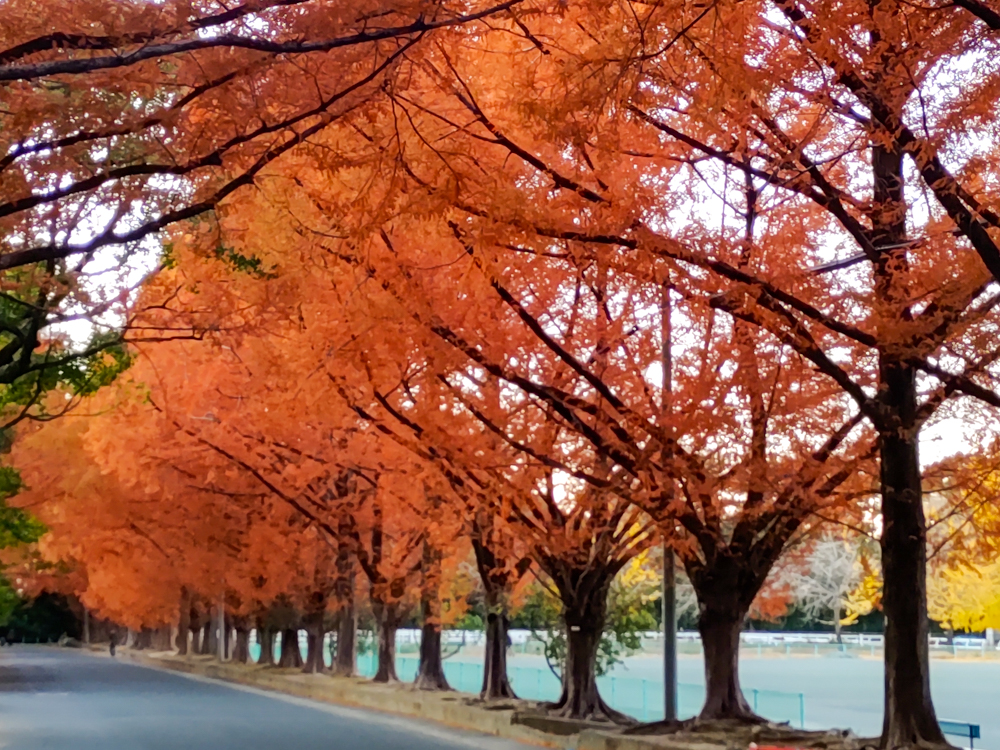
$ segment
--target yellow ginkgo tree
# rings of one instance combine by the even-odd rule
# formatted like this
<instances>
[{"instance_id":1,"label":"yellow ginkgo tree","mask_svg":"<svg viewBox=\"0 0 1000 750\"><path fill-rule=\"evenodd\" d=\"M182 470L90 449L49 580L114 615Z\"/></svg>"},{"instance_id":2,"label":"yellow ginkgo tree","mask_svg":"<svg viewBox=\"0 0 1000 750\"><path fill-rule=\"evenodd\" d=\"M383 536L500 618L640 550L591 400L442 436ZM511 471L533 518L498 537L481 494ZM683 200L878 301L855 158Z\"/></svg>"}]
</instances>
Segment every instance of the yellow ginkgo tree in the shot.
<instances>
[{"instance_id":1,"label":"yellow ginkgo tree","mask_svg":"<svg viewBox=\"0 0 1000 750\"><path fill-rule=\"evenodd\" d=\"M1000 560L976 566L967 565L954 568L941 568L928 578L928 607L930 617L947 630L977 632L990 628L1000 629Z\"/></svg>"}]
</instances>

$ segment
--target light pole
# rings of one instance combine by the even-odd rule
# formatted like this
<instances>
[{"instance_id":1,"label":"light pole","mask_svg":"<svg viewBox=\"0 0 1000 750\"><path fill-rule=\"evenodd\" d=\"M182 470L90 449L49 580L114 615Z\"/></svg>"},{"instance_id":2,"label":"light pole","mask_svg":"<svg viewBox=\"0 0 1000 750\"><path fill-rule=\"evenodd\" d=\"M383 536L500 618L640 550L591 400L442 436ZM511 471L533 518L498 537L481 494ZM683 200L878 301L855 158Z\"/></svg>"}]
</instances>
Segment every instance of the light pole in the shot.
<instances>
[{"instance_id":1,"label":"light pole","mask_svg":"<svg viewBox=\"0 0 1000 750\"><path fill-rule=\"evenodd\" d=\"M675 567L675 556L664 527L663 532L662 609L662 620L664 640L664 720L675 720L677 716L677 650ZM665 283L661 290L661 321L662 339L661 358L662 380L662 412L666 428L672 432L670 421L672 409L672 330L671 319L672 307L669 286ZM665 460L665 470L671 471ZM673 484L672 478L669 483L672 490ZM668 458L665 447L664 458Z\"/></svg>"}]
</instances>

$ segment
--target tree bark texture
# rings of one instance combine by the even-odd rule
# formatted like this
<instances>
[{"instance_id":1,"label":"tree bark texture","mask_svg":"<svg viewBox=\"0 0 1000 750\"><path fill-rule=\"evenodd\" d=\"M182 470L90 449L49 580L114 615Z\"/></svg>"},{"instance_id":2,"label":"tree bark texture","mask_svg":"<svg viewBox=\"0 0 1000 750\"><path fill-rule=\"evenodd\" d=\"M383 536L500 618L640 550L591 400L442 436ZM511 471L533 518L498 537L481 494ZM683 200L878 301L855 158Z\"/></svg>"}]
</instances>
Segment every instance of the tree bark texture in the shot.
<instances>
[{"instance_id":1,"label":"tree bark texture","mask_svg":"<svg viewBox=\"0 0 1000 750\"><path fill-rule=\"evenodd\" d=\"M281 652L278 666L282 668L301 668L303 663L298 641L298 631L294 628L284 628L281 633Z\"/></svg>"},{"instance_id":2,"label":"tree bark texture","mask_svg":"<svg viewBox=\"0 0 1000 750\"><path fill-rule=\"evenodd\" d=\"M377 620L377 671L372 681L384 683L399 681L395 666L396 644L396 633L398 625L397 605L393 604L375 603L373 607Z\"/></svg>"},{"instance_id":3,"label":"tree bark texture","mask_svg":"<svg viewBox=\"0 0 1000 750\"><path fill-rule=\"evenodd\" d=\"M597 653L605 622L608 588L615 573L609 571L602 573L592 569L583 574L575 570L558 579L554 579L562 600L564 625L566 633L567 649L562 678L562 692L559 700L547 707L557 715L566 718L582 720L613 721L617 723L631 723L631 719L608 706L600 695L596 680Z\"/></svg>"},{"instance_id":4,"label":"tree bark texture","mask_svg":"<svg viewBox=\"0 0 1000 750\"><path fill-rule=\"evenodd\" d=\"M172 648L171 639L172 634L170 625L162 626L154 630L152 634L150 647L157 651L168 651Z\"/></svg>"},{"instance_id":5,"label":"tree bark texture","mask_svg":"<svg viewBox=\"0 0 1000 750\"><path fill-rule=\"evenodd\" d=\"M883 533L881 543L884 590L882 604L886 619L885 646L885 697L881 748L911 747L920 744L943 744L945 740L938 724L930 690L926 573L926 525L918 450L919 430L916 370L895 342L879 350L878 422ZM872 227L874 245L880 250L875 269L876 296L881 306L880 315L906 319L910 313L910 294L906 287L908 261L905 246L907 230L902 152L875 143L872 148L873 194ZM894 62L886 60L887 69Z\"/></svg>"},{"instance_id":6,"label":"tree bark texture","mask_svg":"<svg viewBox=\"0 0 1000 750\"><path fill-rule=\"evenodd\" d=\"M335 675L350 677L356 675L357 663L356 649L357 617L355 606L355 564L350 545L342 541L338 546L336 561L337 576L335 581L333 594L340 607L337 623L336 652L331 669ZM349 538L350 528L347 518L341 517L338 521L338 529L343 533L343 539Z\"/></svg>"},{"instance_id":7,"label":"tree bark texture","mask_svg":"<svg viewBox=\"0 0 1000 750\"><path fill-rule=\"evenodd\" d=\"M235 628L235 640L232 655L232 662L240 664L244 664L250 662L249 641L249 629L245 621L237 621Z\"/></svg>"},{"instance_id":8,"label":"tree bark texture","mask_svg":"<svg viewBox=\"0 0 1000 750\"><path fill-rule=\"evenodd\" d=\"M423 690L452 690L444 673L442 655L442 636L440 625L432 621L424 623L422 627L418 670L415 680L415 688Z\"/></svg>"},{"instance_id":9,"label":"tree bark texture","mask_svg":"<svg viewBox=\"0 0 1000 750\"><path fill-rule=\"evenodd\" d=\"M273 630L262 625L262 620L258 620L257 637L260 647L260 651L257 664L267 666L274 666L275 662L274 657L274 649L275 633Z\"/></svg>"},{"instance_id":10,"label":"tree bark texture","mask_svg":"<svg viewBox=\"0 0 1000 750\"><path fill-rule=\"evenodd\" d=\"M714 551L705 564L686 556L684 562L697 596L699 607L699 630L703 642L706 685L706 699L698 718L705 721L724 719L757 724L762 721L753 711L744 697L739 678L739 653L740 635L747 613L783 546L777 543L771 548L753 550L757 554L741 555L739 549L726 548Z\"/></svg>"},{"instance_id":11,"label":"tree bark texture","mask_svg":"<svg viewBox=\"0 0 1000 750\"><path fill-rule=\"evenodd\" d=\"M507 594L515 581L527 570L527 566L516 566L513 570L502 562L484 540L488 539L492 520L487 514L474 519L472 534L472 544L478 571L484 588L487 611L483 685L480 697L484 700L498 700L517 699L509 680L507 666L507 645L509 625L506 603Z\"/></svg>"},{"instance_id":12,"label":"tree bark texture","mask_svg":"<svg viewBox=\"0 0 1000 750\"><path fill-rule=\"evenodd\" d=\"M307 656L303 668L304 673L321 673L326 669L323 657L323 642L325 633L324 624L325 609L315 609L305 615L303 625L307 633ZM324 597L322 604L326 605Z\"/></svg>"},{"instance_id":13,"label":"tree bark texture","mask_svg":"<svg viewBox=\"0 0 1000 750\"><path fill-rule=\"evenodd\" d=\"M218 653L216 631L213 619L210 615L202 628L201 649L200 653L203 655L215 655Z\"/></svg>"},{"instance_id":14,"label":"tree bark texture","mask_svg":"<svg viewBox=\"0 0 1000 750\"><path fill-rule=\"evenodd\" d=\"M507 666L507 648L509 621L504 612L490 612L487 616L485 646L485 663L483 684L480 697L485 700L517 699L509 681Z\"/></svg>"},{"instance_id":15,"label":"tree bark texture","mask_svg":"<svg viewBox=\"0 0 1000 750\"><path fill-rule=\"evenodd\" d=\"M356 652L357 617L354 607L353 600L349 600L342 608L338 616L338 621L336 643L336 653L332 672L337 676L351 677L356 674L357 657Z\"/></svg>"},{"instance_id":16,"label":"tree bark texture","mask_svg":"<svg viewBox=\"0 0 1000 750\"><path fill-rule=\"evenodd\" d=\"M149 628L143 627L135 634L132 645L135 650L146 650L152 648L153 630Z\"/></svg>"},{"instance_id":17,"label":"tree bark texture","mask_svg":"<svg viewBox=\"0 0 1000 750\"><path fill-rule=\"evenodd\" d=\"M734 606L703 609L699 622L699 630L703 644L706 681L706 701L699 715L699 720L710 720L728 718L755 720L755 715L745 698L740 685L738 664L740 635L745 612Z\"/></svg>"},{"instance_id":18,"label":"tree bark texture","mask_svg":"<svg viewBox=\"0 0 1000 750\"><path fill-rule=\"evenodd\" d=\"M182 587L179 606L179 612L178 629L175 646L179 655L184 656L188 655L188 646L189 632L191 628L191 605L190 594L186 587Z\"/></svg>"},{"instance_id":19,"label":"tree bark texture","mask_svg":"<svg viewBox=\"0 0 1000 750\"><path fill-rule=\"evenodd\" d=\"M922 743L944 743L945 739L938 724L930 690L930 683L926 575L926 521L924 515L916 430L908 435L892 431L880 435L883 531L881 540L884 589L882 604L886 619L885 644L885 711L881 744L883 748L909 747ZM915 408L916 394L915 373L909 367L883 368L884 378L890 385L889 394L894 393Z\"/></svg>"}]
</instances>

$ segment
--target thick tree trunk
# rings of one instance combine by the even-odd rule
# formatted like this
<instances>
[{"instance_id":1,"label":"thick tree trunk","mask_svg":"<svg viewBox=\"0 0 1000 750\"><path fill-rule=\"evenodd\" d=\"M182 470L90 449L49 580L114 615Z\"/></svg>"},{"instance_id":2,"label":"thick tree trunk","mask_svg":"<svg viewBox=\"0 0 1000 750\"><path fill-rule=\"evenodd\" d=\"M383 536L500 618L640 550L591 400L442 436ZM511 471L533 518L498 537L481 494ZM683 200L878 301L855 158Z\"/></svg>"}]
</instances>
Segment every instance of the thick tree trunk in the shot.
<instances>
[{"instance_id":1,"label":"thick tree trunk","mask_svg":"<svg viewBox=\"0 0 1000 750\"><path fill-rule=\"evenodd\" d=\"M202 627L201 646L200 655L213 655L217 654L217 640L213 619L210 615Z\"/></svg>"},{"instance_id":2,"label":"thick tree trunk","mask_svg":"<svg viewBox=\"0 0 1000 750\"><path fill-rule=\"evenodd\" d=\"M885 636L885 697L882 748L891 748L944 743L930 694L928 627L926 592L926 522L923 509L922 478L918 454L919 421L918 417L916 371L907 361L908 352L900 350L896 338L891 336L879 352L878 418L883 535L881 541L884 590L882 603L887 622ZM871 214L873 243L880 253L875 268L875 292L884 320L905 319L911 312L906 236L907 232L902 151L884 146L875 136L872 149L873 203ZM898 63L886 55L886 70ZM880 36L873 31L872 43L879 44Z\"/></svg>"},{"instance_id":3,"label":"thick tree trunk","mask_svg":"<svg viewBox=\"0 0 1000 750\"><path fill-rule=\"evenodd\" d=\"M303 625L307 632L307 657L302 671L306 673L320 673L326 670L322 651L325 632L324 627L324 619L325 611L321 609L306 614Z\"/></svg>"},{"instance_id":4,"label":"thick tree trunk","mask_svg":"<svg viewBox=\"0 0 1000 750\"><path fill-rule=\"evenodd\" d=\"M516 696L509 682L507 667L507 646L509 621L505 614L492 612L487 615L485 649L484 679L480 697L485 700L508 699L515 699Z\"/></svg>"},{"instance_id":5,"label":"thick tree trunk","mask_svg":"<svg viewBox=\"0 0 1000 750\"><path fill-rule=\"evenodd\" d=\"M483 687L480 696L484 700L513 699L517 698L510 684L507 669L507 652L509 621L507 617L506 594L511 585L528 568L517 566L513 569L501 563L494 552L484 541L490 536L484 531L493 523L489 516L483 516L473 520L472 543L478 570L485 592L487 613Z\"/></svg>"},{"instance_id":6,"label":"thick tree trunk","mask_svg":"<svg viewBox=\"0 0 1000 750\"><path fill-rule=\"evenodd\" d=\"M346 543L341 543L338 547L336 562L337 576L334 587L334 596L340 606L337 629L336 644L336 653L332 666L333 675L350 677L356 674L357 656L356 652L357 616L355 608L355 568L350 546ZM349 539L350 525L346 516L342 515L337 523L344 540Z\"/></svg>"},{"instance_id":7,"label":"thick tree trunk","mask_svg":"<svg viewBox=\"0 0 1000 750\"><path fill-rule=\"evenodd\" d=\"M706 682L706 699L699 716L699 720L734 719L756 721L756 717L745 698L740 685L738 669L740 634L745 613L736 606L703 607L698 624L703 646Z\"/></svg>"},{"instance_id":8,"label":"thick tree trunk","mask_svg":"<svg viewBox=\"0 0 1000 750\"><path fill-rule=\"evenodd\" d=\"M281 639L281 653L278 666L282 668L301 668L303 663L298 641L298 631L294 628L287 628L282 630Z\"/></svg>"},{"instance_id":9,"label":"thick tree trunk","mask_svg":"<svg viewBox=\"0 0 1000 750\"><path fill-rule=\"evenodd\" d=\"M415 688L423 690L451 690L443 670L441 634L440 626L434 622L425 622L422 626L418 672L415 679Z\"/></svg>"},{"instance_id":10,"label":"thick tree trunk","mask_svg":"<svg viewBox=\"0 0 1000 750\"><path fill-rule=\"evenodd\" d=\"M929 654L926 579L926 524L923 507L916 431L893 430L880 435L883 534L881 540L884 589L882 604L886 617L885 648L885 710L881 747L886 748L913 746L919 743L944 743L945 739L938 724L930 690ZM883 381L889 384L891 394L898 390L910 409L915 410L916 387L913 371L908 368L895 368L889 373L883 366Z\"/></svg>"},{"instance_id":11,"label":"thick tree trunk","mask_svg":"<svg viewBox=\"0 0 1000 750\"><path fill-rule=\"evenodd\" d=\"M244 664L250 661L249 646L249 629L245 622L237 622L235 631L236 635L232 656L232 662L240 664Z\"/></svg>"},{"instance_id":12,"label":"thick tree trunk","mask_svg":"<svg viewBox=\"0 0 1000 750\"><path fill-rule=\"evenodd\" d=\"M191 609L190 594L186 587L182 587L181 592L179 608L179 617L177 637L175 646L179 655L184 656L188 655L188 646L189 632L191 628Z\"/></svg>"},{"instance_id":13,"label":"thick tree trunk","mask_svg":"<svg viewBox=\"0 0 1000 750\"><path fill-rule=\"evenodd\" d=\"M152 634L151 641L151 648L157 651L168 651L172 648L171 643L172 637L171 626L168 625L155 629Z\"/></svg>"},{"instance_id":14,"label":"thick tree trunk","mask_svg":"<svg viewBox=\"0 0 1000 750\"><path fill-rule=\"evenodd\" d=\"M149 628L144 627L135 634L132 646L135 650L149 650L152 646L153 630Z\"/></svg>"},{"instance_id":15,"label":"thick tree trunk","mask_svg":"<svg viewBox=\"0 0 1000 750\"><path fill-rule=\"evenodd\" d=\"M230 659L232 654L232 647L231 643L232 635L232 619L231 615L224 615L223 620L223 654L225 659Z\"/></svg>"},{"instance_id":16,"label":"thick tree trunk","mask_svg":"<svg viewBox=\"0 0 1000 750\"><path fill-rule=\"evenodd\" d=\"M601 699L596 680L597 653L604 626L609 579L605 582L592 585L589 593L580 599L574 600L569 590L559 589L563 599L563 617L567 643L567 650L562 676L562 692L559 700L547 707L557 715L565 718L630 723L630 718L612 709ZM579 577L573 575L568 578L575 580Z\"/></svg>"},{"instance_id":17,"label":"thick tree trunk","mask_svg":"<svg viewBox=\"0 0 1000 750\"><path fill-rule=\"evenodd\" d=\"M421 566L421 613L422 623L418 668L414 683L416 688L422 690L451 690L443 670L439 598L441 582L441 552L426 536L423 543ZM431 507L436 509L439 505L440 497L430 496Z\"/></svg>"},{"instance_id":18,"label":"thick tree trunk","mask_svg":"<svg viewBox=\"0 0 1000 750\"><path fill-rule=\"evenodd\" d=\"M333 666L333 673L338 676L352 677L356 674L357 657L356 652L357 618L352 599L341 609L338 618L336 645L336 655Z\"/></svg>"},{"instance_id":19,"label":"thick tree trunk","mask_svg":"<svg viewBox=\"0 0 1000 750\"><path fill-rule=\"evenodd\" d=\"M267 666L274 666L274 650L275 632L269 628L263 627L262 621L258 621L257 633L257 637L260 647L260 651L257 664Z\"/></svg>"},{"instance_id":20,"label":"thick tree trunk","mask_svg":"<svg viewBox=\"0 0 1000 750\"><path fill-rule=\"evenodd\" d=\"M626 722L626 717L610 708L601 698L596 681L596 665L598 648L602 633L603 611L600 618L587 617L583 612L566 611L565 618L567 645L566 659L563 666L562 683L562 693L559 701L549 707L558 715L570 719Z\"/></svg>"},{"instance_id":21,"label":"thick tree trunk","mask_svg":"<svg viewBox=\"0 0 1000 750\"><path fill-rule=\"evenodd\" d=\"M374 608L377 616L377 635L378 647L377 651L378 665L373 681L385 683L399 681L395 665L397 620L396 605L377 604Z\"/></svg>"}]
</instances>

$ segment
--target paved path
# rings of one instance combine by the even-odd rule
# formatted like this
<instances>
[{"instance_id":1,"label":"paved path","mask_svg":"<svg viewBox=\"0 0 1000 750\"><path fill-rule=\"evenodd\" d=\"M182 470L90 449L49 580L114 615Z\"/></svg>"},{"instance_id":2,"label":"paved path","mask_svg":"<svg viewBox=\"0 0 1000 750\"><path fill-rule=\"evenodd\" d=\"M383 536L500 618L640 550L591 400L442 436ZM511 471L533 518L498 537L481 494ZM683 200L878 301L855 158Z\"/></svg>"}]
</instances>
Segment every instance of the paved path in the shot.
<instances>
[{"instance_id":1,"label":"paved path","mask_svg":"<svg viewBox=\"0 0 1000 750\"><path fill-rule=\"evenodd\" d=\"M343 708L149 669L75 651L17 646L0 650L0 750L292 750L432 750L522 750L525 746L509 741L373 712Z\"/></svg>"}]
</instances>

